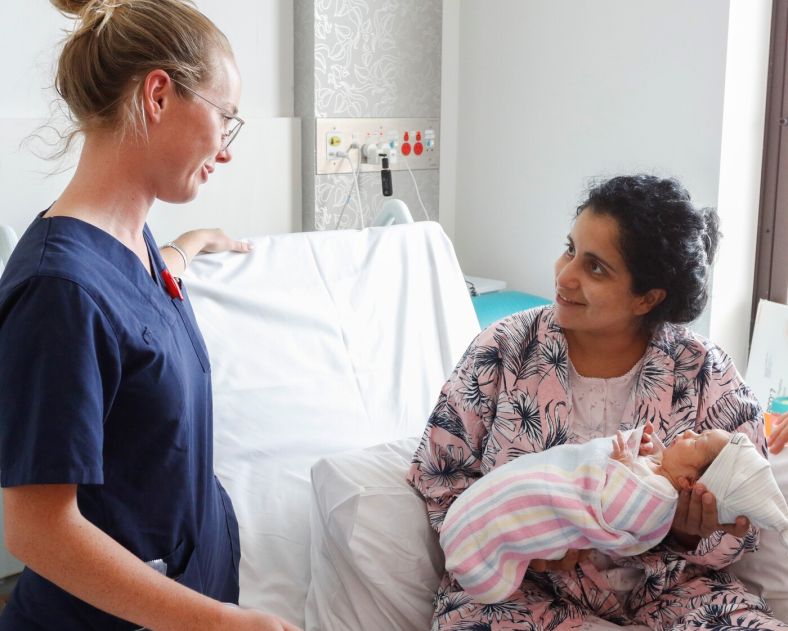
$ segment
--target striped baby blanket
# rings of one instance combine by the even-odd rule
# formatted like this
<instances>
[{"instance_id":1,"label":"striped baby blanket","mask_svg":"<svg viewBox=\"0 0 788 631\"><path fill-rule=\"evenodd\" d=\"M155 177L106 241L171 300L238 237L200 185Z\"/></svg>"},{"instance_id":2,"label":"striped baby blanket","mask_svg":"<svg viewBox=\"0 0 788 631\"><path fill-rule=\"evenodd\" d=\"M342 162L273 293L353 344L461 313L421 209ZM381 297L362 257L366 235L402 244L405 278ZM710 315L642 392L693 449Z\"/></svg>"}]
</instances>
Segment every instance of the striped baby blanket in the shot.
<instances>
[{"instance_id":1,"label":"striped baby blanket","mask_svg":"<svg viewBox=\"0 0 788 631\"><path fill-rule=\"evenodd\" d=\"M561 445L539 453L525 454L495 469L475 482L456 499L448 511L441 530L440 542L445 554L446 568L467 592L480 603L502 602L520 586L531 559L561 559L569 549L595 549L620 556L636 555L653 547L667 535L677 504L677 494L670 488L648 482L648 476L640 477L625 465L611 459L612 437L603 437L578 445ZM638 450L642 428L624 433L631 450Z\"/></svg>"}]
</instances>

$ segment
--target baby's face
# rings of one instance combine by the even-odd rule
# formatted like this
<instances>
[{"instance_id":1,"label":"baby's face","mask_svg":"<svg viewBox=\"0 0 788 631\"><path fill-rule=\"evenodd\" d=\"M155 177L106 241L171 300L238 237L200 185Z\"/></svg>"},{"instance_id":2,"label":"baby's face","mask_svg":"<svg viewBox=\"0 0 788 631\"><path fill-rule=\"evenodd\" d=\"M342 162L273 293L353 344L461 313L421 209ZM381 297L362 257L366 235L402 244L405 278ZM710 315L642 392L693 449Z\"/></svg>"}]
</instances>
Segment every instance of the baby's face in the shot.
<instances>
[{"instance_id":1,"label":"baby's face","mask_svg":"<svg viewBox=\"0 0 788 631\"><path fill-rule=\"evenodd\" d=\"M699 434L691 430L685 432L664 450L662 458L662 467L673 476L684 476L694 481L699 476L699 472L711 463L729 441L731 437L730 433L720 429L712 429Z\"/></svg>"}]
</instances>

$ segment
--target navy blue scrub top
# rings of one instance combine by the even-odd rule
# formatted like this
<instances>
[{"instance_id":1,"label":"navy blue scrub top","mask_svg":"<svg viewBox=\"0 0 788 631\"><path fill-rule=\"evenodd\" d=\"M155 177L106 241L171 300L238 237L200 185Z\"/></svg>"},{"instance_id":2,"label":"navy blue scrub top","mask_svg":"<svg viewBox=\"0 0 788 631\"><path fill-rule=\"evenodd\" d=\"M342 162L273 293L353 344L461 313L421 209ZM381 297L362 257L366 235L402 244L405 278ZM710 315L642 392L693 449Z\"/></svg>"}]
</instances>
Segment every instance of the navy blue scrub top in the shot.
<instances>
[{"instance_id":1,"label":"navy blue scrub top","mask_svg":"<svg viewBox=\"0 0 788 631\"><path fill-rule=\"evenodd\" d=\"M238 602L239 528L229 499L213 473L212 400L209 359L184 288L184 300L170 298L159 274L165 265L146 225L144 233L155 277L150 276L134 253L107 233L78 219L63 217L42 218L42 212L21 238L0 281L0 484L4 487L32 484L76 483L78 507L86 518L144 561L164 560L167 576L220 601ZM135 629L139 627L93 608L26 568L0 618L0 631Z\"/></svg>"}]
</instances>

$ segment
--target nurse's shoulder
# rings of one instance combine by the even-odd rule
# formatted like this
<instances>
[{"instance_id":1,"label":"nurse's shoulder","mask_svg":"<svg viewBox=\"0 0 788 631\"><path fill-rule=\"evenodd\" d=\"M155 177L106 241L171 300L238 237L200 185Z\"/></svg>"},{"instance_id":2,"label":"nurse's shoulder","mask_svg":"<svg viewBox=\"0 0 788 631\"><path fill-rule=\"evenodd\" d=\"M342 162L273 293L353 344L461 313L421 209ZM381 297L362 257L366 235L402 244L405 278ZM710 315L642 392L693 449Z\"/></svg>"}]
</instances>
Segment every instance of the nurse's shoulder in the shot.
<instances>
[{"instance_id":1,"label":"nurse's shoulder","mask_svg":"<svg viewBox=\"0 0 788 631\"><path fill-rule=\"evenodd\" d=\"M40 214L22 236L9 259L0 282L0 327L6 314L23 293L53 293L51 288L72 285L68 292L56 292L63 295L79 295L80 308L72 301L61 309L87 308L99 310L118 334L132 324L136 330L136 321L139 317L172 323L173 315L154 304L158 288L139 260L131 251L109 234L81 220L69 217L43 218ZM140 305L146 306L146 313L140 313ZM54 299L50 296L41 296L41 300ZM66 317L65 312L52 317Z\"/></svg>"}]
</instances>

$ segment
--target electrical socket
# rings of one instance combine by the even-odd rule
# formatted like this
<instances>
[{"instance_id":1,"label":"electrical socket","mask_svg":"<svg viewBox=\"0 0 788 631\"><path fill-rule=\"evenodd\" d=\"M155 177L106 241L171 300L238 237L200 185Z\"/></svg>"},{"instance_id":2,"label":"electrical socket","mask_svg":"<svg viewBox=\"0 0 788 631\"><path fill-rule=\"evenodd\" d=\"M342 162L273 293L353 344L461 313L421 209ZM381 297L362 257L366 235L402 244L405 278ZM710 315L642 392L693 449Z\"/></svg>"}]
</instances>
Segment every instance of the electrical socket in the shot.
<instances>
[{"instance_id":1,"label":"electrical socket","mask_svg":"<svg viewBox=\"0 0 788 631\"><path fill-rule=\"evenodd\" d=\"M316 139L315 153L316 157L316 174L353 173L357 168L360 173L380 171L380 154L388 152L390 170L395 171L413 169L437 169L439 165L439 120L430 118L383 118L379 119L355 118L318 118L315 123ZM375 152L363 150L371 148L374 144L376 148ZM348 153L349 160L339 153ZM407 156L408 164L402 159ZM404 139L408 132L408 141ZM402 150L406 142L407 148Z\"/></svg>"},{"instance_id":2,"label":"electrical socket","mask_svg":"<svg viewBox=\"0 0 788 631\"><path fill-rule=\"evenodd\" d=\"M326 156L330 159L334 159L342 157L341 153L345 153L346 151L345 147L349 145L350 138L348 133L337 131L331 131L326 134Z\"/></svg>"}]
</instances>

